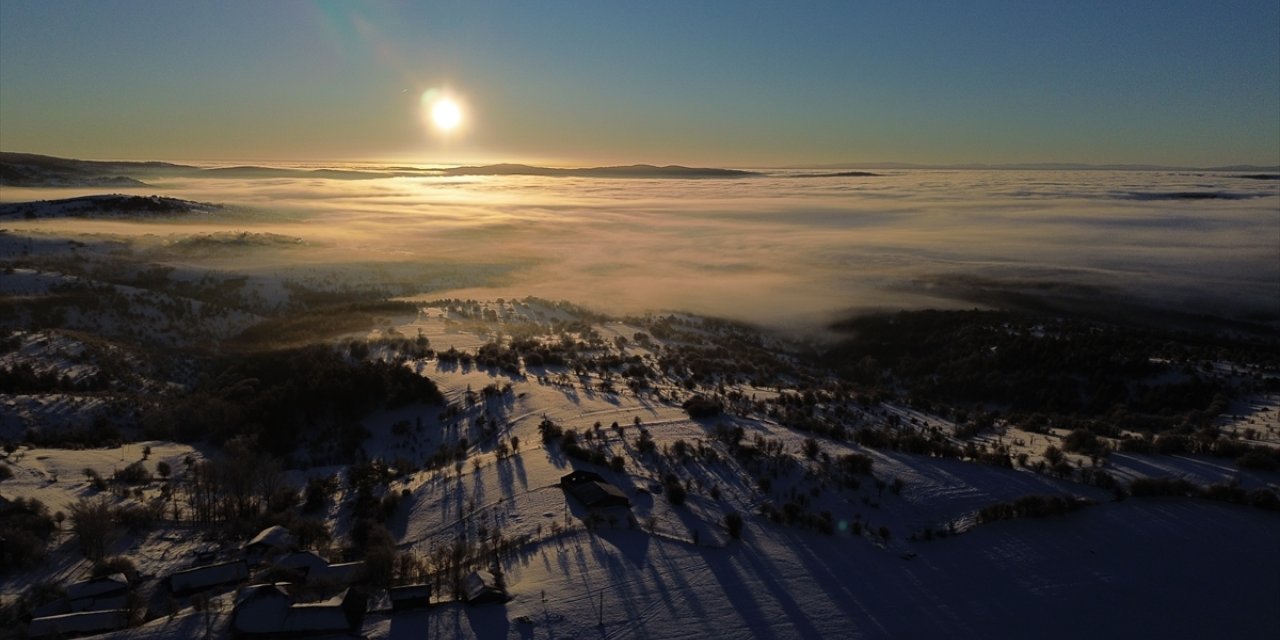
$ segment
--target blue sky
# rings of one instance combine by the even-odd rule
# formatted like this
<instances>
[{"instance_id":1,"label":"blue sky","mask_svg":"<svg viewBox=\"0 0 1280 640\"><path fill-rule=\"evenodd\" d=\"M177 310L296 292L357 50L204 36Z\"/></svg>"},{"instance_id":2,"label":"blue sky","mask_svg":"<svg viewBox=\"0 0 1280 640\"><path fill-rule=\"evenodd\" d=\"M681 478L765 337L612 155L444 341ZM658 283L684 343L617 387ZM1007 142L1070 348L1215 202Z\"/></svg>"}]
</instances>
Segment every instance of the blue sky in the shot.
<instances>
[{"instance_id":1,"label":"blue sky","mask_svg":"<svg viewBox=\"0 0 1280 640\"><path fill-rule=\"evenodd\" d=\"M391 158L427 162L481 159L581 163L637 162L738 165L846 162L1136 162L1185 165L1280 164L1280 2L685 2L111 2L36 2L6 0L0 4L0 149L97 158L314 160ZM430 88L446 88L463 101L467 126L450 137L437 136L422 122L420 94Z\"/></svg>"}]
</instances>

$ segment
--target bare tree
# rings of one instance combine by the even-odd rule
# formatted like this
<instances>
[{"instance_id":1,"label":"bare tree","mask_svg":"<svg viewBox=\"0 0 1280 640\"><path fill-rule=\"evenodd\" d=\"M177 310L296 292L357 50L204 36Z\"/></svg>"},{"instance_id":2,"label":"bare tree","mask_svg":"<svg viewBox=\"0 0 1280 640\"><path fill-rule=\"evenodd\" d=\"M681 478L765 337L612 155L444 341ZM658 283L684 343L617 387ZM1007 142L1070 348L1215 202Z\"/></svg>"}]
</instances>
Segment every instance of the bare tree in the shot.
<instances>
[{"instance_id":1,"label":"bare tree","mask_svg":"<svg viewBox=\"0 0 1280 640\"><path fill-rule=\"evenodd\" d=\"M69 507L73 530L79 540L82 551L89 559L100 560L104 555L114 533L115 524L111 505L105 495L94 499L82 499Z\"/></svg>"}]
</instances>

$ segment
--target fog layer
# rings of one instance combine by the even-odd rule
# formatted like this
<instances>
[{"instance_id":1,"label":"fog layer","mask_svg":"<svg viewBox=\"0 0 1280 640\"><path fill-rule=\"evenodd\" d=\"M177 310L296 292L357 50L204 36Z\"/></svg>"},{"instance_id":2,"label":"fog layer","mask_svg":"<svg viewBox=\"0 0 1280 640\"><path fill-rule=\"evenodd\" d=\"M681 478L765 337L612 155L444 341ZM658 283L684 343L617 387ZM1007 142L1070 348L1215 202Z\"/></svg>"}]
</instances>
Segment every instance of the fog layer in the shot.
<instances>
[{"instance_id":1,"label":"fog layer","mask_svg":"<svg viewBox=\"0 0 1280 640\"><path fill-rule=\"evenodd\" d=\"M371 180L182 178L150 180L150 187L126 191L230 205L226 213L193 221L9 221L6 227L65 235L103 233L135 236L139 245L180 246L185 236L231 230L278 234L302 241L284 252L253 251L232 257L160 252L158 260L255 273L300 267L340 279L345 270L376 264L413 279L413 289L429 297L536 296L568 300L614 314L682 310L777 325L819 325L847 311L894 308L999 306L1004 300L1065 300L1102 306L1134 303L1186 313L1210 313L1275 320L1280 309L1280 184L1222 174L1150 172L915 171L792 180L787 172L736 180L659 180L524 176L398 177ZM4 201L47 199L97 191L5 188ZM458 277L475 264L476 278Z\"/></svg>"}]
</instances>

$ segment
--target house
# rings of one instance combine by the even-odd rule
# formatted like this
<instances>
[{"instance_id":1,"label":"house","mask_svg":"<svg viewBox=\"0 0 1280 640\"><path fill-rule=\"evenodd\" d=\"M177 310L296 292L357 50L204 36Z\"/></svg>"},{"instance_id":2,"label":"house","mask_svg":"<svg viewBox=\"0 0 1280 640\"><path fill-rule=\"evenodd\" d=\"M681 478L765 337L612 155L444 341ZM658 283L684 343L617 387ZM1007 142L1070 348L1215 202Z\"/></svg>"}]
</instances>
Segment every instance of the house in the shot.
<instances>
[{"instance_id":1,"label":"house","mask_svg":"<svg viewBox=\"0 0 1280 640\"><path fill-rule=\"evenodd\" d=\"M598 473L582 470L577 470L561 478L561 486L564 491L572 495L589 508L618 507L630 507L630 500L620 489L604 480Z\"/></svg>"},{"instance_id":2,"label":"house","mask_svg":"<svg viewBox=\"0 0 1280 640\"><path fill-rule=\"evenodd\" d=\"M365 610L365 597L355 590L347 589L333 597L319 602L296 603L287 590L288 583L251 585L243 590L233 609L231 627L235 635L247 637L262 636L293 636L310 637L316 635L346 633L360 626Z\"/></svg>"},{"instance_id":3,"label":"house","mask_svg":"<svg viewBox=\"0 0 1280 640\"><path fill-rule=\"evenodd\" d=\"M427 584L417 584L392 587L387 591L392 604L392 610L395 611L427 607L430 603L431 587Z\"/></svg>"},{"instance_id":4,"label":"house","mask_svg":"<svg viewBox=\"0 0 1280 640\"><path fill-rule=\"evenodd\" d=\"M284 526L276 525L262 530L243 547L245 560L251 564L259 564L269 557L278 554L287 552L294 548L295 542L291 533Z\"/></svg>"},{"instance_id":5,"label":"house","mask_svg":"<svg viewBox=\"0 0 1280 640\"><path fill-rule=\"evenodd\" d=\"M197 592L217 586L238 583L247 579L249 575L248 566L244 561L233 561L224 563L193 568L177 572L168 577L169 588L172 593L180 595L185 595Z\"/></svg>"},{"instance_id":6,"label":"house","mask_svg":"<svg viewBox=\"0 0 1280 640\"><path fill-rule=\"evenodd\" d=\"M509 598L505 590L494 585L491 581L487 581L479 572L473 572L464 579L463 590L466 601L470 605L506 602Z\"/></svg>"},{"instance_id":7,"label":"house","mask_svg":"<svg viewBox=\"0 0 1280 640\"><path fill-rule=\"evenodd\" d=\"M124 609L112 609L110 610L92 611L33 618L28 625L27 637L32 639L47 638L60 638L103 633L122 629L128 626L129 612Z\"/></svg>"}]
</instances>

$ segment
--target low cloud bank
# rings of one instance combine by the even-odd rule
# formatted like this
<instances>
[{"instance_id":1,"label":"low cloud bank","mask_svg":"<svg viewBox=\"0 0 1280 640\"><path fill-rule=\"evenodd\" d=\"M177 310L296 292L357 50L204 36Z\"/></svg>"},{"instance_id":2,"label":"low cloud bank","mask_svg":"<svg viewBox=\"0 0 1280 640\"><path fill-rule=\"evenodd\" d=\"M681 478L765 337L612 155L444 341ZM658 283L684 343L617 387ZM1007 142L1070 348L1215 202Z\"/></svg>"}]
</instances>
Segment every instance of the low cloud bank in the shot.
<instances>
[{"instance_id":1,"label":"low cloud bank","mask_svg":"<svg viewBox=\"0 0 1280 640\"><path fill-rule=\"evenodd\" d=\"M870 179L838 175L794 181L784 175L738 180L618 180L564 176L464 176L400 177L354 181L318 177L265 179L179 177L152 181L145 192L229 206L218 222L16 222L59 233L109 233L172 243L175 236L241 231L299 239L288 253L313 269L341 269L350 263L400 265L508 265L496 286L451 291L449 282L422 282L422 291L435 295L548 297L568 300L615 314L684 310L769 324L819 326L844 312L903 308L995 306L1032 299L1104 306L1115 303L1274 321L1280 316L1280 263L1275 252L1280 231L1280 186L1272 181L1240 181L1231 177L1149 172L894 171ZM45 199L87 192L9 189L5 199ZM234 266L246 270L279 266L278 259L245 257Z\"/></svg>"}]
</instances>

